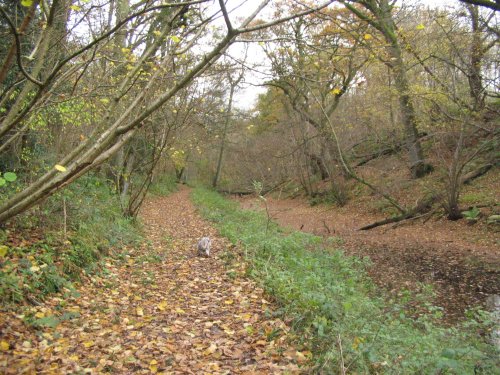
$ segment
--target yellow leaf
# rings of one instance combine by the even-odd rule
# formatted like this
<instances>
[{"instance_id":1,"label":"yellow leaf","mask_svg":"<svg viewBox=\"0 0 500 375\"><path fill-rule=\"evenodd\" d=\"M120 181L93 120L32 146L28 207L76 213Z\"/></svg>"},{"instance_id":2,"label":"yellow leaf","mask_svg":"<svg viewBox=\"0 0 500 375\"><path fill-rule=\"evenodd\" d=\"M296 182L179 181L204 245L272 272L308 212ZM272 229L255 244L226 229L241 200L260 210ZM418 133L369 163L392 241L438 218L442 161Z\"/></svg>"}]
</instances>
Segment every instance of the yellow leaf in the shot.
<instances>
[{"instance_id":1,"label":"yellow leaf","mask_svg":"<svg viewBox=\"0 0 500 375\"><path fill-rule=\"evenodd\" d=\"M207 356L213 354L217 349L217 345L214 343L212 343L203 353L203 355Z\"/></svg>"},{"instance_id":2,"label":"yellow leaf","mask_svg":"<svg viewBox=\"0 0 500 375\"><path fill-rule=\"evenodd\" d=\"M355 351L358 348L359 344L364 342L365 340L364 338L356 337L355 336L352 346L352 347Z\"/></svg>"},{"instance_id":3,"label":"yellow leaf","mask_svg":"<svg viewBox=\"0 0 500 375\"><path fill-rule=\"evenodd\" d=\"M33 4L33 0L22 0L21 3L21 5L25 7L29 7Z\"/></svg>"},{"instance_id":4,"label":"yellow leaf","mask_svg":"<svg viewBox=\"0 0 500 375\"><path fill-rule=\"evenodd\" d=\"M5 257L7 255L9 248L8 246L2 245L0 247L0 255L1 257Z\"/></svg>"},{"instance_id":5,"label":"yellow leaf","mask_svg":"<svg viewBox=\"0 0 500 375\"><path fill-rule=\"evenodd\" d=\"M101 98L100 101L101 102L104 104L108 104L109 103L109 99L105 98Z\"/></svg>"},{"instance_id":6,"label":"yellow leaf","mask_svg":"<svg viewBox=\"0 0 500 375\"><path fill-rule=\"evenodd\" d=\"M245 313L247 314L243 314L242 317L243 320L248 321L251 319L252 315L251 313Z\"/></svg>"},{"instance_id":7,"label":"yellow leaf","mask_svg":"<svg viewBox=\"0 0 500 375\"><path fill-rule=\"evenodd\" d=\"M86 341L88 342L83 342L83 346L86 348L92 347L94 344L94 342L92 341Z\"/></svg>"},{"instance_id":8,"label":"yellow leaf","mask_svg":"<svg viewBox=\"0 0 500 375\"><path fill-rule=\"evenodd\" d=\"M157 373L158 371L157 365L157 361L153 359L154 360L151 360L149 368L152 373Z\"/></svg>"},{"instance_id":9,"label":"yellow leaf","mask_svg":"<svg viewBox=\"0 0 500 375\"><path fill-rule=\"evenodd\" d=\"M367 34L364 35L364 39L367 40L368 40L372 39L372 35L367 33Z\"/></svg>"},{"instance_id":10,"label":"yellow leaf","mask_svg":"<svg viewBox=\"0 0 500 375\"><path fill-rule=\"evenodd\" d=\"M30 271L32 272L36 272L40 270L40 267L36 266L32 266L31 268L30 266Z\"/></svg>"},{"instance_id":11,"label":"yellow leaf","mask_svg":"<svg viewBox=\"0 0 500 375\"><path fill-rule=\"evenodd\" d=\"M227 305L231 305L235 302L232 300L227 300L223 302Z\"/></svg>"},{"instance_id":12,"label":"yellow leaf","mask_svg":"<svg viewBox=\"0 0 500 375\"><path fill-rule=\"evenodd\" d=\"M46 316L45 315L43 312L37 312L35 315L36 318L40 319Z\"/></svg>"},{"instance_id":13,"label":"yellow leaf","mask_svg":"<svg viewBox=\"0 0 500 375\"><path fill-rule=\"evenodd\" d=\"M177 308L175 311L179 314L185 314L185 311L182 309L181 308Z\"/></svg>"},{"instance_id":14,"label":"yellow leaf","mask_svg":"<svg viewBox=\"0 0 500 375\"><path fill-rule=\"evenodd\" d=\"M157 30L154 30L153 33L154 35L159 36L161 35L161 32Z\"/></svg>"},{"instance_id":15,"label":"yellow leaf","mask_svg":"<svg viewBox=\"0 0 500 375\"><path fill-rule=\"evenodd\" d=\"M167 306L168 305L166 301L161 301L163 302L160 302L157 306L159 310L164 311L165 311L165 310Z\"/></svg>"},{"instance_id":16,"label":"yellow leaf","mask_svg":"<svg viewBox=\"0 0 500 375\"><path fill-rule=\"evenodd\" d=\"M178 43L180 42L180 38L174 35L175 36L170 36L170 38L174 43Z\"/></svg>"},{"instance_id":17,"label":"yellow leaf","mask_svg":"<svg viewBox=\"0 0 500 375\"><path fill-rule=\"evenodd\" d=\"M128 48L121 48L122 53L126 54L130 53L130 49Z\"/></svg>"},{"instance_id":18,"label":"yellow leaf","mask_svg":"<svg viewBox=\"0 0 500 375\"><path fill-rule=\"evenodd\" d=\"M216 362L212 362L214 363L210 363L209 366L211 370L215 371L219 371L220 367Z\"/></svg>"},{"instance_id":19,"label":"yellow leaf","mask_svg":"<svg viewBox=\"0 0 500 375\"><path fill-rule=\"evenodd\" d=\"M416 26L416 28L417 30L421 30L425 29L425 26L422 24L420 24Z\"/></svg>"},{"instance_id":20,"label":"yellow leaf","mask_svg":"<svg viewBox=\"0 0 500 375\"><path fill-rule=\"evenodd\" d=\"M303 363L307 361L307 360L306 356L302 353L298 351L296 353L296 360L298 364Z\"/></svg>"},{"instance_id":21,"label":"yellow leaf","mask_svg":"<svg viewBox=\"0 0 500 375\"><path fill-rule=\"evenodd\" d=\"M68 358L73 361L78 361L79 359L79 357L77 355L73 355Z\"/></svg>"},{"instance_id":22,"label":"yellow leaf","mask_svg":"<svg viewBox=\"0 0 500 375\"><path fill-rule=\"evenodd\" d=\"M5 341L1 341L0 344L0 351L8 351L10 349L10 345L9 343Z\"/></svg>"},{"instance_id":23,"label":"yellow leaf","mask_svg":"<svg viewBox=\"0 0 500 375\"><path fill-rule=\"evenodd\" d=\"M54 168L58 171L62 172L66 172L67 170L67 168L61 165L57 164L56 164Z\"/></svg>"},{"instance_id":24,"label":"yellow leaf","mask_svg":"<svg viewBox=\"0 0 500 375\"><path fill-rule=\"evenodd\" d=\"M81 10L81 7L77 5L71 5L70 7L72 10L77 11Z\"/></svg>"},{"instance_id":25,"label":"yellow leaf","mask_svg":"<svg viewBox=\"0 0 500 375\"><path fill-rule=\"evenodd\" d=\"M142 308L138 307L136 310L137 316L141 316L140 317L144 316L144 313Z\"/></svg>"},{"instance_id":26,"label":"yellow leaf","mask_svg":"<svg viewBox=\"0 0 500 375\"><path fill-rule=\"evenodd\" d=\"M341 90L338 88L335 88L329 92L332 93L330 94L337 95L341 93Z\"/></svg>"}]
</instances>

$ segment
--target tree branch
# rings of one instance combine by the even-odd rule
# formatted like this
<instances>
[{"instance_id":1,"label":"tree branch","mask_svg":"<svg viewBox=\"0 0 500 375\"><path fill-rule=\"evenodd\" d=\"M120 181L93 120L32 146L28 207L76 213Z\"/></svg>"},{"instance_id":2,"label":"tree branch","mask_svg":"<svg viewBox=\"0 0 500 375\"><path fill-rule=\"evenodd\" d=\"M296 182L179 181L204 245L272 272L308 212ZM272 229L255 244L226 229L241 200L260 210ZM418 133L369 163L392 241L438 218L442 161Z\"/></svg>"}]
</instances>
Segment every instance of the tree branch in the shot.
<instances>
[{"instance_id":1,"label":"tree branch","mask_svg":"<svg viewBox=\"0 0 500 375\"><path fill-rule=\"evenodd\" d=\"M499 11L500 9L500 1L498 0L494 1L488 0L459 0L460 2L473 5L479 6L486 7L495 11Z\"/></svg>"},{"instance_id":2,"label":"tree branch","mask_svg":"<svg viewBox=\"0 0 500 375\"><path fill-rule=\"evenodd\" d=\"M225 5L224 0L219 0L219 4L226 24L226 26L229 32L231 32L233 31L233 27L229 18L229 16Z\"/></svg>"},{"instance_id":3,"label":"tree branch","mask_svg":"<svg viewBox=\"0 0 500 375\"><path fill-rule=\"evenodd\" d=\"M16 49L16 57L18 66L23 75L30 81L35 84L39 86L43 86L43 83L30 75L23 66L21 58L21 43L19 35L14 24L8 15L1 6L0 8L0 14L4 17L8 24L15 41Z\"/></svg>"}]
</instances>

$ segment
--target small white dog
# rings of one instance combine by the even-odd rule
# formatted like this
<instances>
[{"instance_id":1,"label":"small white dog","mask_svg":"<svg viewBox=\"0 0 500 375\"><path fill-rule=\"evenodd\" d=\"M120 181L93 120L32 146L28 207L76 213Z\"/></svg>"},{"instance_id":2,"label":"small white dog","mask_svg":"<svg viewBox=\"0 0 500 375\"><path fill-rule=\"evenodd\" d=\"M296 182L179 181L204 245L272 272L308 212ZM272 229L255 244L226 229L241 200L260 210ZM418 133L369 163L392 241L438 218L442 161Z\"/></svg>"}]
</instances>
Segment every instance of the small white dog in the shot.
<instances>
[{"instance_id":1,"label":"small white dog","mask_svg":"<svg viewBox=\"0 0 500 375\"><path fill-rule=\"evenodd\" d=\"M204 256L208 257L210 255L210 251L211 241L209 237L204 237L200 239L197 246L198 250L198 256Z\"/></svg>"}]
</instances>

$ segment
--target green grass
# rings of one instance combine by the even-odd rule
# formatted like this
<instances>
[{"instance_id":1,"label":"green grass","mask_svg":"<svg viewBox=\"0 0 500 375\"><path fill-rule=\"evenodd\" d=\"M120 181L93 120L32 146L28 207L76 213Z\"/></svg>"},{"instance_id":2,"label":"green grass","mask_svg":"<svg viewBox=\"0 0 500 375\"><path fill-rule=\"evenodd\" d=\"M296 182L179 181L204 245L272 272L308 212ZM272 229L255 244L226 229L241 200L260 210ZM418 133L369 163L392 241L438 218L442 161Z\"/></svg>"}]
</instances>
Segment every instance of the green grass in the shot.
<instances>
[{"instance_id":1,"label":"green grass","mask_svg":"<svg viewBox=\"0 0 500 375\"><path fill-rule=\"evenodd\" d=\"M18 236L23 236L23 230L30 230L30 225L44 228L43 238L34 242L30 241L25 245L17 247L10 247L0 266L0 305L4 306L27 301L36 303L52 293L73 289L72 282L79 279L83 272L90 273L97 272L100 268L100 260L113 249L119 249L128 245L137 245L143 240L140 227L137 222L123 217L118 198L104 180L93 176L85 176L63 191L51 197L41 210L43 215L36 216L29 214L18 220ZM63 197L66 205L67 221L67 238L64 238L62 227L63 213L62 205ZM0 245L8 238L4 231L0 236Z\"/></svg>"},{"instance_id":2,"label":"green grass","mask_svg":"<svg viewBox=\"0 0 500 375\"><path fill-rule=\"evenodd\" d=\"M348 368L347 373L402 374L491 374L500 373L495 360L499 354L477 334L487 328L489 315L479 311L462 324L453 328L440 326L436 322L442 312L428 305L429 314L416 319L407 318L405 304L385 299L366 275L364 260L344 254L322 238L301 232L284 233L276 224L267 225L268 220L262 213L240 210L236 203L225 200L216 193L198 188L193 193L192 198L204 216L215 223L221 234L242 247L249 263L248 274L260 282L280 307L278 313L292 320L294 331L304 347L311 350L314 355L313 370L327 374L341 373L341 362Z\"/></svg>"}]
</instances>

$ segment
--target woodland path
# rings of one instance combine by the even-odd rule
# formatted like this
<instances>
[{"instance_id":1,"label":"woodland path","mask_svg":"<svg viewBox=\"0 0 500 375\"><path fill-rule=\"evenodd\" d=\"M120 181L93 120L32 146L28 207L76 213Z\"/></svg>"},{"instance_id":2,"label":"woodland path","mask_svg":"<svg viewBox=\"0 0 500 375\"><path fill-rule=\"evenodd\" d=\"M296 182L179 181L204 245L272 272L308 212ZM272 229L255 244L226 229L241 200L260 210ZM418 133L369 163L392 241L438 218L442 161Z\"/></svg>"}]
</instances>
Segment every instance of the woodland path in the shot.
<instances>
[{"instance_id":1,"label":"woodland path","mask_svg":"<svg viewBox=\"0 0 500 375\"><path fill-rule=\"evenodd\" d=\"M220 256L229 245L210 225L199 217L189 199L189 189L183 188L167 197L153 197L146 202L141 213L149 244L139 249L122 249L123 258L111 258L106 262L107 273L86 279L78 289L79 297L63 299L57 296L30 310L37 318L56 316L62 321L54 328L43 327L37 330L24 324L21 316L7 313L0 316L1 340L9 345L9 349L0 352L0 374L34 373L130 373L147 374L154 373L177 374L260 374L299 373L295 360L304 360L303 356L285 344L288 329L282 321L265 317L271 306L254 282L233 273L243 273L243 265L235 265L231 276L227 271ZM208 259L195 256L195 244L199 238L208 235L212 238L212 255Z\"/></svg>"},{"instance_id":2,"label":"woodland path","mask_svg":"<svg viewBox=\"0 0 500 375\"><path fill-rule=\"evenodd\" d=\"M369 212L367 203L351 202L343 207L321 205L311 206L305 198L283 199L267 197L268 208L273 219L283 226L326 237L334 237L338 239L339 245L347 254L363 257L368 256L373 264L368 271L374 282L398 298L403 288L417 292L422 290L422 283L431 284L436 292L435 305L443 307L445 312L443 320L452 323L463 318L465 310L480 305L484 306L488 297L492 295L500 295L500 252L498 246L498 235L493 228L488 229L483 225L468 226L464 220L454 222L447 220L410 221L395 225L389 225L366 231L359 231L360 227L385 218ZM243 209L264 209L262 202L250 196L237 198ZM415 303L415 315L419 313L419 305Z\"/></svg>"}]
</instances>

